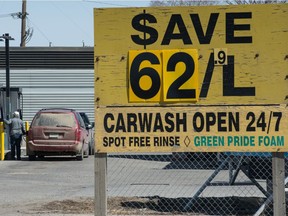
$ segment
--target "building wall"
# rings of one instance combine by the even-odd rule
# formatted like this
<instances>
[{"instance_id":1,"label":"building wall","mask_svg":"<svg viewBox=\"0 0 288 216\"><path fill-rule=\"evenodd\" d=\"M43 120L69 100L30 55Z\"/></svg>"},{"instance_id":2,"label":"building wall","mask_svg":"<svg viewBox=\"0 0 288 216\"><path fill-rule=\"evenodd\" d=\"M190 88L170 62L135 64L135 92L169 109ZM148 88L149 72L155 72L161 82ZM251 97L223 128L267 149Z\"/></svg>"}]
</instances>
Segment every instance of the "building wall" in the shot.
<instances>
[{"instance_id":1,"label":"building wall","mask_svg":"<svg viewBox=\"0 0 288 216\"><path fill-rule=\"evenodd\" d=\"M23 119L30 122L37 111L42 108L53 107L59 107L72 108L81 111L86 112L92 121L94 121L94 80L93 57L93 52L92 48L18 48L10 48L10 87L18 87L22 89L23 99ZM0 49L0 85L6 86L5 50Z\"/></svg>"}]
</instances>

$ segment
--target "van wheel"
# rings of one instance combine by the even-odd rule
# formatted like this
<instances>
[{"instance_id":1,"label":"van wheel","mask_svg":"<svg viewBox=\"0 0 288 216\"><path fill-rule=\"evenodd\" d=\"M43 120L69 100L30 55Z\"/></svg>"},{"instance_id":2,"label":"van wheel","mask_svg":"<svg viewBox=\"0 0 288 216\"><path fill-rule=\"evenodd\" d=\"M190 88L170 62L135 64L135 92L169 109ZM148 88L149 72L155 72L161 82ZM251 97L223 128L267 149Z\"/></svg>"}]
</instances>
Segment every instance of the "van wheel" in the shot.
<instances>
[{"instance_id":1,"label":"van wheel","mask_svg":"<svg viewBox=\"0 0 288 216\"><path fill-rule=\"evenodd\" d=\"M89 156L89 148L88 148L84 155L84 158L88 158Z\"/></svg>"},{"instance_id":2,"label":"van wheel","mask_svg":"<svg viewBox=\"0 0 288 216\"><path fill-rule=\"evenodd\" d=\"M89 151L89 155L92 155L92 148L90 142L88 147Z\"/></svg>"},{"instance_id":3,"label":"van wheel","mask_svg":"<svg viewBox=\"0 0 288 216\"><path fill-rule=\"evenodd\" d=\"M95 154L94 145L94 140L93 138L92 142L89 143L89 155L94 155Z\"/></svg>"},{"instance_id":4,"label":"van wheel","mask_svg":"<svg viewBox=\"0 0 288 216\"><path fill-rule=\"evenodd\" d=\"M84 152L83 147L82 145L81 151L77 156L76 154L76 159L80 161L82 161L84 156Z\"/></svg>"},{"instance_id":5,"label":"van wheel","mask_svg":"<svg viewBox=\"0 0 288 216\"><path fill-rule=\"evenodd\" d=\"M38 155L38 158L43 160L45 157L44 155Z\"/></svg>"},{"instance_id":6,"label":"van wheel","mask_svg":"<svg viewBox=\"0 0 288 216\"><path fill-rule=\"evenodd\" d=\"M29 160L30 161L35 161L36 159L36 155L30 155L28 156Z\"/></svg>"}]
</instances>

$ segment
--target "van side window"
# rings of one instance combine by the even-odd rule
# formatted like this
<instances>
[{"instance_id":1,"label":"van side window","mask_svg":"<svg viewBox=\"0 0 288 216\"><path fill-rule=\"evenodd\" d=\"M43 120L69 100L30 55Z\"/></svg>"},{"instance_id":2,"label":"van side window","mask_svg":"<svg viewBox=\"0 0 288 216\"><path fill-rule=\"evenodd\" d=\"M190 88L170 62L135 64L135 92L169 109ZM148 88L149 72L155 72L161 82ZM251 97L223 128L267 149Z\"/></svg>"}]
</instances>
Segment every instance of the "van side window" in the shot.
<instances>
[{"instance_id":1,"label":"van side window","mask_svg":"<svg viewBox=\"0 0 288 216\"><path fill-rule=\"evenodd\" d=\"M79 121L80 125L80 127L85 128L85 124L82 118L79 113L76 113L77 120Z\"/></svg>"}]
</instances>

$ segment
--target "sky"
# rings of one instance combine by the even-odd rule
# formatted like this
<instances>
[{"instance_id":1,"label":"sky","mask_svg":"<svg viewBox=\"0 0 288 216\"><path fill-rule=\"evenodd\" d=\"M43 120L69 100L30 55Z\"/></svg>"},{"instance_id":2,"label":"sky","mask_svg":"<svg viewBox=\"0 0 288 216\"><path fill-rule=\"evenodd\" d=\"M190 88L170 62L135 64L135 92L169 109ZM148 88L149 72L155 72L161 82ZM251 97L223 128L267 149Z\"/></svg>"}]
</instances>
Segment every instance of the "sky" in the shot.
<instances>
[{"instance_id":1,"label":"sky","mask_svg":"<svg viewBox=\"0 0 288 216\"><path fill-rule=\"evenodd\" d=\"M33 33L30 39L26 44L26 47L63 47L67 46L72 47L82 47L84 46L93 47L94 43L93 8L122 7L145 7L149 5L150 1L146 0L141 0L127 1L123 0L115 1L102 0L98 1L94 0L26 0L28 17L26 25L26 29ZM14 40L9 41L10 47L19 47L21 42L21 19L11 15L15 13L22 12L22 0L0 0L0 37L7 32ZM5 43L0 41L0 47L4 47Z\"/></svg>"}]
</instances>

